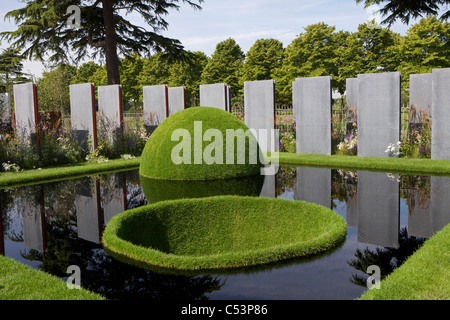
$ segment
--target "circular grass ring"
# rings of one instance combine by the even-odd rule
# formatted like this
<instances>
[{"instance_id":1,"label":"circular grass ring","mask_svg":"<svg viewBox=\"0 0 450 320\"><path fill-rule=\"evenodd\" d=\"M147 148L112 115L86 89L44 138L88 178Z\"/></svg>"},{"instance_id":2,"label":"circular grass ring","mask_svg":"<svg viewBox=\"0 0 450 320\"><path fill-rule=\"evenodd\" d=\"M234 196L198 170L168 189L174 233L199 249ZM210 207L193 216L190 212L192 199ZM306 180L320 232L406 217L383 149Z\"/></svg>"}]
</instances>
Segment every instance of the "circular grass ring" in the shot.
<instances>
[{"instance_id":1,"label":"circular grass ring","mask_svg":"<svg viewBox=\"0 0 450 320\"><path fill-rule=\"evenodd\" d=\"M213 107L193 107L175 113L162 122L149 138L142 153L139 171L141 176L152 179L173 180L209 180L228 179L260 175L264 162L260 147L254 135L244 123L231 113Z\"/></svg>"},{"instance_id":2,"label":"circular grass ring","mask_svg":"<svg viewBox=\"0 0 450 320\"><path fill-rule=\"evenodd\" d=\"M344 219L328 208L307 202L253 197L226 196L165 201L130 210L114 217L105 228L103 235L103 245L113 256L141 267L174 269L184 271L242 268L248 266L256 266L294 258L315 255L333 249L343 242L346 236L346 224Z\"/></svg>"}]
</instances>

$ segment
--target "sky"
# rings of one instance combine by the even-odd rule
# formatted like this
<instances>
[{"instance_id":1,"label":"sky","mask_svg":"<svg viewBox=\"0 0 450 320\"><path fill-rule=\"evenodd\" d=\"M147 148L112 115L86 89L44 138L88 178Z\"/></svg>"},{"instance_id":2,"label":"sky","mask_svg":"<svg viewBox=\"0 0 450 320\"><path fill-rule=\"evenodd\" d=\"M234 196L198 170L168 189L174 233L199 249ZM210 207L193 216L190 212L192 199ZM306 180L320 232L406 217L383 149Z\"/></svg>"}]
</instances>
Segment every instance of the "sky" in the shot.
<instances>
[{"instance_id":1,"label":"sky","mask_svg":"<svg viewBox=\"0 0 450 320\"><path fill-rule=\"evenodd\" d=\"M179 11L171 10L165 18L169 25L168 30L161 33L165 36L180 40L186 49L192 51L201 51L210 56L218 43L232 37L240 46L243 52L247 52L256 40L263 38L273 38L281 41L286 48L308 25L323 22L340 30L355 32L359 25L373 19L381 19L374 12L376 8L365 9L363 4L357 4L355 0L206 0L201 4L202 10L195 10L187 4L181 4ZM0 32L16 30L13 22L4 19L5 14L11 10L21 8L25 4L18 0L1 0L2 4L0 10ZM39 77L44 69L43 63L28 61L24 63L24 71ZM410 26L398 23L390 27L390 30L404 35ZM132 13L127 17L133 22L142 24L140 17ZM3 50L9 45L3 40L0 46Z\"/></svg>"}]
</instances>

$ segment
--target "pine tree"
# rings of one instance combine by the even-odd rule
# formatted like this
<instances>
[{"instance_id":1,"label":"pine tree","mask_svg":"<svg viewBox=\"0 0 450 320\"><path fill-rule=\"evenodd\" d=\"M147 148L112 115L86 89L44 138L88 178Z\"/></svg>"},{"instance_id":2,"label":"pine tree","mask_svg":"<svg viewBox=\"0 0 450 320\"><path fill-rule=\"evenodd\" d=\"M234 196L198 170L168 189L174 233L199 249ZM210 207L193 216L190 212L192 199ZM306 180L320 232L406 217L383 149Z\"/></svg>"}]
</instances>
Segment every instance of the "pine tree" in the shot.
<instances>
[{"instance_id":1,"label":"pine tree","mask_svg":"<svg viewBox=\"0 0 450 320\"><path fill-rule=\"evenodd\" d=\"M10 42L12 48L23 51L24 57L37 59L43 61L47 58L51 63L70 62L77 63L87 57L92 58L101 57L105 59L107 68L108 84L120 84L119 65L120 61L119 56L128 56L132 53L147 54L163 51L170 56L177 57L183 56L184 50L179 40L168 38L161 35L161 31L167 29L168 24L164 17L172 9L179 9L179 2L187 3L195 9L201 9L200 4L204 0L71 0L67 1L27 0L25 7L10 11L5 15L5 19L12 19L18 26L17 30L0 33L0 38ZM68 22L72 19L73 12L67 9L73 5L80 9L80 22L81 28L73 29ZM127 20L126 16L131 13L138 14L150 28L148 30Z\"/></svg>"}]
</instances>

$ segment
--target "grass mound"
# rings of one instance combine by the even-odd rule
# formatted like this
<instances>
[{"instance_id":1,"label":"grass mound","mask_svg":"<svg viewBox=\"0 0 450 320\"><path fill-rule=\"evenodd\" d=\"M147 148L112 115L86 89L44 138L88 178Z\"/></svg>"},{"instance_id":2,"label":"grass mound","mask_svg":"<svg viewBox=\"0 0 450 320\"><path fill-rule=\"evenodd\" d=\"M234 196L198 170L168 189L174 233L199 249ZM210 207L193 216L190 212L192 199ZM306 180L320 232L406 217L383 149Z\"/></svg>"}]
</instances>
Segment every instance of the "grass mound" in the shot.
<instances>
[{"instance_id":1,"label":"grass mound","mask_svg":"<svg viewBox=\"0 0 450 320\"><path fill-rule=\"evenodd\" d=\"M292 200L233 196L219 196L206 198L166 201L127 211L113 218L106 227L103 236L103 243L107 251L123 260L142 266L165 268L188 271L238 268L266 264L297 257L309 256L327 251L339 245L346 238L346 225L344 219L329 209L315 204Z\"/></svg>"},{"instance_id":2,"label":"grass mound","mask_svg":"<svg viewBox=\"0 0 450 320\"><path fill-rule=\"evenodd\" d=\"M225 179L258 175L262 166L262 155L258 144L246 125L235 116L225 111L216 108L204 107L194 107L176 113L165 120L151 135L142 153L140 168L140 174L148 178L170 180L208 180Z\"/></svg>"}]
</instances>

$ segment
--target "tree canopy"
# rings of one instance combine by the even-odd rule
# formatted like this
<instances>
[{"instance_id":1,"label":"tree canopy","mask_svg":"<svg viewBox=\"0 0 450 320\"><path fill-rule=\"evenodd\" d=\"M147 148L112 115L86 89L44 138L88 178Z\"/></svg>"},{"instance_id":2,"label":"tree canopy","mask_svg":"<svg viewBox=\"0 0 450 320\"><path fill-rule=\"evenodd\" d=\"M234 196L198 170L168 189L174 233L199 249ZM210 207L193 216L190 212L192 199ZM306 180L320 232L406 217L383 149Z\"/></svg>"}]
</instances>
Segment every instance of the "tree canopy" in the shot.
<instances>
[{"instance_id":1,"label":"tree canopy","mask_svg":"<svg viewBox=\"0 0 450 320\"><path fill-rule=\"evenodd\" d=\"M385 3L384 7L379 10L382 16L387 17L381 23L391 25L398 19L405 24L409 24L410 20L430 16L437 16L444 6L448 6L450 4L450 0L407 0L409 1L401 0L354 0L358 3L364 3L366 8L372 5L377 5ZM444 21L449 19L450 15L450 10L447 10L441 15L440 19Z\"/></svg>"},{"instance_id":2,"label":"tree canopy","mask_svg":"<svg viewBox=\"0 0 450 320\"><path fill-rule=\"evenodd\" d=\"M22 51L24 57L50 61L55 63L64 62L72 62L77 63L86 58L92 58L102 57L106 61L108 84L120 84L119 66L120 56L126 57L133 53L149 55L153 52L165 51L170 56L179 57L183 55L183 47L179 40L163 37L160 32L168 28L168 23L164 18L171 9L179 10L179 2L187 3L195 9L201 9L200 4L204 0L79 0L59 1L27 0L23 8L10 11L5 15L5 19L12 19L18 26L17 30L0 33L0 38L8 40L11 44L11 48ZM74 29L67 23L72 14L67 8L73 5L80 9L80 22L81 28ZM138 14L150 28L145 28L126 19L129 13Z\"/></svg>"}]
</instances>

